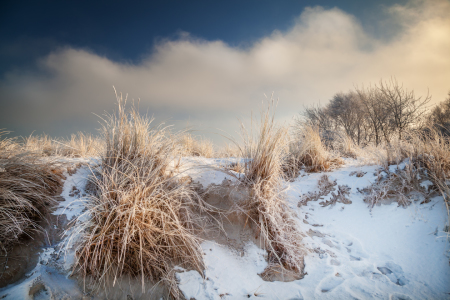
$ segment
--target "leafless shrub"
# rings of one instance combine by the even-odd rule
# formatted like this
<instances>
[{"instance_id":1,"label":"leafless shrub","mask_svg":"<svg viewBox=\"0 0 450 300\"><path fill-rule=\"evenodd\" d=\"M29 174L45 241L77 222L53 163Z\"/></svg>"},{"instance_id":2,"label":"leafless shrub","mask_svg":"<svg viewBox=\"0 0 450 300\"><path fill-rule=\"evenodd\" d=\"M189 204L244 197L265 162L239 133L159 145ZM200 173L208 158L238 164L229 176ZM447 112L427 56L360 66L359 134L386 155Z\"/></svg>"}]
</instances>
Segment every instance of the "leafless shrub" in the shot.
<instances>
[{"instance_id":1,"label":"leafless shrub","mask_svg":"<svg viewBox=\"0 0 450 300\"><path fill-rule=\"evenodd\" d=\"M367 172L358 171L354 171L350 173L349 176L354 176L359 177L359 178L364 176Z\"/></svg>"},{"instance_id":2,"label":"leafless shrub","mask_svg":"<svg viewBox=\"0 0 450 300\"><path fill-rule=\"evenodd\" d=\"M430 127L434 127L436 130L440 131L442 135L449 136L450 134L450 93L449 91L447 98L443 101L435 106L427 117L428 117Z\"/></svg>"},{"instance_id":3,"label":"leafless shrub","mask_svg":"<svg viewBox=\"0 0 450 300\"><path fill-rule=\"evenodd\" d=\"M242 162L241 160L237 160L239 161L229 163L229 164L224 167L227 170L233 171L237 173L243 173L245 170L245 162Z\"/></svg>"},{"instance_id":4,"label":"leafless shrub","mask_svg":"<svg viewBox=\"0 0 450 300\"><path fill-rule=\"evenodd\" d=\"M226 158L239 158L241 154L240 150L238 146L232 143L227 143L217 152L217 156L219 157Z\"/></svg>"},{"instance_id":5,"label":"leafless shrub","mask_svg":"<svg viewBox=\"0 0 450 300\"><path fill-rule=\"evenodd\" d=\"M414 201L422 200L427 203L430 195L429 191L426 191L420 184L420 179L423 171L410 162L405 164L404 169L399 169L395 172L391 172L387 169L384 169L385 176L379 176L376 182L369 187L363 190L366 195L363 200L372 208L377 204L383 201L395 201L402 206L407 206Z\"/></svg>"}]
</instances>

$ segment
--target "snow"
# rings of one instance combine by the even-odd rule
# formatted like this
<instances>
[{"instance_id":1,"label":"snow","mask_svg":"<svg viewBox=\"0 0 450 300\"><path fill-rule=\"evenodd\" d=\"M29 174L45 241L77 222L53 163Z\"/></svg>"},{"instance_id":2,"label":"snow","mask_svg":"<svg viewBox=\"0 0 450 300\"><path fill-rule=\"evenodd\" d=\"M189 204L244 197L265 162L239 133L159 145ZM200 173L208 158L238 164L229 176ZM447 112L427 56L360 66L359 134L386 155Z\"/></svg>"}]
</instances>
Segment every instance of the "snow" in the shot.
<instances>
[{"instance_id":1,"label":"snow","mask_svg":"<svg viewBox=\"0 0 450 300\"><path fill-rule=\"evenodd\" d=\"M308 234L303 240L309 252L305 259L305 278L289 282L265 282L259 275L267 266L266 251L249 242L241 252L206 239L202 244L206 268L202 274L176 267L179 288L187 299L308 299L450 299L450 286L449 243L443 230L448 221L448 215L442 197L433 197L429 203L421 204L416 202L405 208L398 206L396 202L386 205L379 205L370 210L363 200L364 195L357 190L370 186L376 179L379 166L363 166L348 158L343 167L331 172L310 174L303 172L294 182L286 183L289 189L287 200L290 207L298 214L300 230ZM67 237L61 243L69 243L68 251L62 254L61 245L54 245L43 250L37 267L22 280L0 290L0 299L32 299L29 290L39 281L45 281L54 296L71 295L75 300L82 297L75 281L69 278L69 271L74 261L74 252L70 250L76 239L68 242ZM189 157L182 160L183 166L180 170L182 176L189 176L204 187L221 184L225 180L236 180L233 176L220 172L217 168L237 160L229 159L212 159ZM67 175L62 194L64 200L53 214L66 215L69 220L83 213L84 203L78 196L83 194L87 176L91 172L89 166L83 166L73 175ZM331 181L337 180L337 184L350 186L350 204L337 203L323 208L318 202L330 200L331 194L318 201L310 201L303 207L296 206L302 195L316 190L319 178L326 173ZM405 167L406 161L397 166L389 166L391 172ZM74 185L80 192L76 195L70 196ZM43 299L50 298L50 294L40 293ZM427 186L432 184L423 180L422 185ZM361 178L354 174L364 174Z\"/></svg>"},{"instance_id":2,"label":"snow","mask_svg":"<svg viewBox=\"0 0 450 300\"><path fill-rule=\"evenodd\" d=\"M86 166L78 169L71 177L67 172L63 173L66 178L61 195L65 200L60 202L58 207L53 214L56 215L66 215L67 219L70 220L75 217L81 214L84 208L84 205L82 201L80 196L84 195L84 188L87 182L87 178L92 174L90 167ZM74 186L77 187L78 193L72 196L72 189Z\"/></svg>"},{"instance_id":3,"label":"snow","mask_svg":"<svg viewBox=\"0 0 450 300\"><path fill-rule=\"evenodd\" d=\"M303 279L290 282L264 282L259 275L265 268L263 257L267 254L253 245L248 245L243 256L226 247L207 240L202 244L205 254L206 269L203 277L196 271L178 273L179 286L187 299L243 299L263 297L267 299L428 299L450 299L450 270L448 254L449 244L442 229L448 220L445 205L441 197L434 197L429 203L420 205L414 203L406 209L395 204L376 206L371 211L363 201L363 195L357 190L371 185L377 177L376 172L379 166L362 166L350 161L343 167L332 172L309 174L303 172L295 182L290 183L289 204L302 218L306 216L308 224L301 224L301 231L306 232L311 230L314 234L303 239L311 251L305 258L305 270L307 274ZM298 209L297 205L301 195L316 190L318 180L323 174L327 174L331 181L337 180L337 185L348 185L351 189L350 197L352 204L347 205L339 203L333 206L322 207L318 202L311 201L305 206ZM391 172L405 167L406 161L396 166L390 166ZM349 176L354 172L365 173L363 177ZM331 195L324 196L324 201L329 199Z\"/></svg>"},{"instance_id":4,"label":"snow","mask_svg":"<svg viewBox=\"0 0 450 300\"><path fill-rule=\"evenodd\" d=\"M253 294L265 283L257 274L263 272L267 264L264 257L265 252L253 244L248 244L245 250L245 255L241 257L236 251L231 250L225 246L219 245L211 241L206 241L202 244L202 248L205 254L204 258L207 268L204 273L205 281L197 271L190 271L176 274L179 281L179 286L187 299L194 298L198 300L203 299L221 299L220 295L230 297L248 297L247 295Z\"/></svg>"},{"instance_id":5,"label":"snow","mask_svg":"<svg viewBox=\"0 0 450 300\"><path fill-rule=\"evenodd\" d=\"M197 157L184 157L182 160L182 167L179 173L183 176L190 176L194 183L199 183L205 188L211 185L218 185L222 184L225 180L235 181L238 179L225 173L219 170L219 169L232 163L236 163L242 160L239 159L231 158L220 159ZM237 177L240 174L235 172L231 171L229 173L234 173Z\"/></svg>"},{"instance_id":6,"label":"snow","mask_svg":"<svg viewBox=\"0 0 450 300\"><path fill-rule=\"evenodd\" d=\"M74 242L67 240L71 232L67 232L61 243L42 249L36 267L22 279L15 283L0 289L0 299L5 300L12 299L70 299L69 295L75 299L81 299L82 295L77 283L68 277L75 258L74 250L69 247L69 251L65 251L65 244ZM84 163L89 164L82 166L72 175L66 172L63 174L66 178L61 195L64 200L60 202L58 207L52 214L60 216L65 215L69 220L81 214L84 209L83 201L80 199L87 181L86 179L91 173L91 166L96 163L95 160L77 159L66 159L66 163ZM77 187L80 192L76 195L70 196L73 186Z\"/></svg>"}]
</instances>

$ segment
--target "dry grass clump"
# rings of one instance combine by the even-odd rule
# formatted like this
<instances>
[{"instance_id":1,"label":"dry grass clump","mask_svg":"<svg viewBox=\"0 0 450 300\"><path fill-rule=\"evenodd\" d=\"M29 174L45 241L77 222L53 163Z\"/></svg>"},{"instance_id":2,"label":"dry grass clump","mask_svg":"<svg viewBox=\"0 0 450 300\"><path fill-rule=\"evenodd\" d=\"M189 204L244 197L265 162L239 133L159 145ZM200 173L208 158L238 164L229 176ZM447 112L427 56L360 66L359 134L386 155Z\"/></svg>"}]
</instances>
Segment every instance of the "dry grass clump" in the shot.
<instances>
[{"instance_id":1,"label":"dry grass clump","mask_svg":"<svg viewBox=\"0 0 450 300\"><path fill-rule=\"evenodd\" d=\"M248 159L243 168L243 176L239 176L240 183L250 189L250 197L243 205L244 211L258 226L269 253L269 265L278 264L286 271L286 269L302 274L304 266L303 258L305 254L305 250L302 244L302 234L294 217L294 213L288 205L285 199L283 164L287 153L288 133L286 127L277 127L274 121L274 108L273 103L266 110L261 110L261 119L253 136L253 130L249 133L241 122L241 136L244 144L238 146L241 154L240 156Z\"/></svg>"},{"instance_id":2,"label":"dry grass clump","mask_svg":"<svg viewBox=\"0 0 450 300\"><path fill-rule=\"evenodd\" d=\"M450 176L450 139L442 134L437 128L427 128L420 132L415 132L409 133L408 138L409 142L402 147L402 151L417 165L427 171L427 176L434 184L442 195L446 206L449 219L447 226L447 235L449 238L450 216L450 186L449 182Z\"/></svg>"},{"instance_id":3,"label":"dry grass clump","mask_svg":"<svg viewBox=\"0 0 450 300\"><path fill-rule=\"evenodd\" d=\"M98 156L103 152L104 143L102 139L86 133L79 132L76 134L72 134L69 141L63 141L59 143L63 145L63 151L62 155L66 156L75 157L91 157Z\"/></svg>"},{"instance_id":4,"label":"dry grass clump","mask_svg":"<svg viewBox=\"0 0 450 300\"><path fill-rule=\"evenodd\" d=\"M337 185L337 180L331 181L330 180L328 176L329 175L322 175L318 181L317 188L314 192L309 192L305 194L302 195L300 200L298 203L298 207L305 206L306 206L309 201L317 201L335 190L335 186Z\"/></svg>"},{"instance_id":5,"label":"dry grass clump","mask_svg":"<svg viewBox=\"0 0 450 300\"><path fill-rule=\"evenodd\" d=\"M444 136L440 131L432 128L427 128L426 130L418 132L419 131L408 133L407 141L401 145L401 150L404 156L410 157L412 161L417 162L422 167L429 171L434 177L442 179L450 178L450 142L449 138Z\"/></svg>"},{"instance_id":6,"label":"dry grass clump","mask_svg":"<svg viewBox=\"0 0 450 300\"><path fill-rule=\"evenodd\" d=\"M296 127L294 139L290 145L290 154L288 166L295 167L297 170L303 167L309 172L316 172L327 171L334 167L338 166L344 162L336 155L329 151L327 149L323 143L320 135L319 128L309 124L304 123Z\"/></svg>"},{"instance_id":7,"label":"dry grass clump","mask_svg":"<svg viewBox=\"0 0 450 300\"><path fill-rule=\"evenodd\" d=\"M223 158L237 158L241 156L241 153L239 147L232 143L226 143L219 151L217 154L218 157Z\"/></svg>"},{"instance_id":8,"label":"dry grass clump","mask_svg":"<svg viewBox=\"0 0 450 300\"><path fill-rule=\"evenodd\" d=\"M8 153L15 153L20 147L17 142L15 138L2 138L6 135L10 133L11 132L1 129L0 130L0 154L3 158L4 157L8 156Z\"/></svg>"},{"instance_id":9,"label":"dry grass clump","mask_svg":"<svg viewBox=\"0 0 450 300\"><path fill-rule=\"evenodd\" d=\"M347 157L358 159L360 163L365 165L372 164L379 164L386 167L392 164L397 164L405 158L405 153L402 149L404 144L409 144L405 139L401 140L398 134L391 134L391 139L389 143L385 141L379 142L378 146L372 142L368 142L364 144L358 145L344 132L336 132L328 133L328 138L321 138L323 149L331 149L336 152L331 152L332 157L336 158L336 156ZM319 131L316 129L315 135L316 139L320 138ZM327 147L323 144L324 139L326 142ZM320 149L322 148L318 147L316 148Z\"/></svg>"},{"instance_id":10,"label":"dry grass clump","mask_svg":"<svg viewBox=\"0 0 450 300\"><path fill-rule=\"evenodd\" d=\"M106 287L108 279L113 279L113 284L124 274L142 278L142 288L144 293L144 279L149 279L156 283L163 281L172 296L176 298L180 296L175 280L173 267L177 265L202 272L203 268L202 252L198 238L193 234L196 227L196 218L195 209L201 207L199 196L186 184L177 179L170 170L173 159L179 155L179 144L172 135L168 137L167 128L162 127L150 128L152 120L141 117L133 106L129 111L125 111L125 104L120 95L118 110L116 114L106 116L103 131L106 146L102 158L101 167L93 178L94 192L87 205L88 209L85 215L89 216L88 221L83 221L85 216L80 216L75 232L83 232L82 242L77 249L77 258L75 269L85 276L89 276Z\"/></svg>"},{"instance_id":11,"label":"dry grass clump","mask_svg":"<svg viewBox=\"0 0 450 300\"><path fill-rule=\"evenodd\" d=\"M429 202L430 197L434 191L433 189L427 190L421 186L421 183L427 176L423 169L409 159L401 168L397 168L396 172L390 172L389 168L385 168L378 175L377 181L372 185L362 191L366 194L364 200L372 209L377 203L395 201L401 206L407 206L416 201L421 201L421 203L425 203Z\"/></svg>"},{"instance_id":12,"label":"dry grass clump","mask_svg":"<svg viewBox=\"0 0 450 300\"><path fill-rule=\"evenodd\" d=\"M214 145L210 140L203 138L198 139L193 137L190 133L186 133L182 135L180 140L182 148L183 154L185 156L199 156L207 158L211 158L215 156Z\"/></svg>"},{"instance_id":13,"label":"dry grass clump","mask_svg":"<svg viewBox=\"0 0 450 300\"><path fill-rule=\"evenodd\" d=\"M39 136L30 135L29 137L23 138L23 151L30 151L45 156L55 156L78 157L91 157L98 156L102 152L103 143L101 139L85 133L79 132L76 134L72 134L70 140L59 138L61 139L53 139L47 135L44 134Z\"/></svg>"},{"instance_id":14,"label":"dry grass clump","mask_svg":"<svg viewBox=\"0 0 450 300\"><path fill-rule=\"evenodd\" d=\"M30 236L35 231L41 229L38 223L46 212L50 211L56 202L55 197L61 184L62 175L57 169L53 162L40 160L37 156L31 153L24 153L20 152L14 147L13 140L0 140L0 245L4 247L16 242L23 234Z\"/></svg>"}]
</instances>

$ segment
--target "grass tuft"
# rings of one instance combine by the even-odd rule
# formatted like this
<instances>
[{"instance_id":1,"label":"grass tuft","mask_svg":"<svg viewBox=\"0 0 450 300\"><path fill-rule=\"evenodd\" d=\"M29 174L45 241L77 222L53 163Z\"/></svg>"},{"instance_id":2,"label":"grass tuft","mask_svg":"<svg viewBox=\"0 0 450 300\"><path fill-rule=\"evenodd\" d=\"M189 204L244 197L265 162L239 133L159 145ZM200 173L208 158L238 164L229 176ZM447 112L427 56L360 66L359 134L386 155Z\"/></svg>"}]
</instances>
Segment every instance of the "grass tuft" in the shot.
<instances>
[{"instance_id":1,"label":"grass tuft","mask_svg":"<svg viewBox=\"0 0 450 300\"><path fill-rule=\"evenodd\" d=\"M56 203L55 197L61 184L62 176L55 163L51 161L41 159L33 153L25 152L21 152L12 139L2 139L0 134L0 243L2 247L6 247L18 241L21 236L25 235L32 236L32 233L41 229L39 222L47 212L51 210Z\"/></svg>"},{"instance_id":2,"label":"grass tuft","mask_svg":"<svg viewBox=\"0 0 450 300\"><path fill-rule=\"evenodd\" d=\"M91 157L98 156L102 152L103 143L101 139L85 133L79 132L76 134L72 134L70 139L53 139L47 135L44 134L39 136L35 136L31 135L23 139L22 146L24 151L30 151L43 156L54 156L77 157Z\"/></svg>"},{"instance_id":3,"label":"grass tuft","mask_svg":"<svg viewBox=\"0 0 450 300\"><path fill-rule=\"evenodd\" d=\"M298 125L295 131L293 141L290 145L290 156L288 165L296 171L303 167L304 167L307 172L316 172L327 171L334 167L341 165L343 163L340 158L329 151L327 149L323 143L319 130L319 128L309 124L303 124Z\"/></svg>"},{"instance_id":4,"label":"grass tuft","mask_svg":"<svg viewBox=\"0 0 450 300\"><path fill-rule=\"evenodd\" d=\"M214 145L210 140L204 138L198 139L194 137L189 133L185 133L185 134L181 136L181 144L184 156L199 156L207 158L211 158L215 156Z\"/></svg>"},{"instance_id":5,"label":"grass tuft","mask_svg":"<svg viewBox=\"0 0 450 300\"><path fill-rule=\"evenodd\" d=\"M113 284L124 274L142 278L142 288L144 293L144 280L149 279L155 283L163 281L173 298L181 298L175 281L174 266L178 265L188 269L194 269L201 273L204 268L200 241L194 234L196 227L196 209L201 207L201 200L190 186L178 179L171 171L172 162L180 153L179 142L168 132L168 128L160 126L151 127L152 120L140 116L134 107L126 111L125 100L118 96L118 112L104 118L103 135L106 145L98 173L91 179L95 186L93 195L89 198L87 213L89 221L83 221L84 215L80 216L75 232L83 232L82 241L77 250L76 270L85 276L91 276L106 287L107 280L113 278Z\"/></svg>"},{"instance_id":6,"label":"grass tuft","mask_svg":"<svg viewBox=\"0 0 450 300\"><path fill-rule=\"evenodd\" d=\"M243 167L243 176L239 176L240 183L250 189L250 198L242 205L249 217L257 224L269 254L269 265L280 265L287 273L287 269L302 274L304 266L303 258L306 252L302 243L302 234L294 217L294 213L288 205L286 199L283 166L287 154L288 144L288 132L286 127L277 126L274 121L275 106L273 100L268 107L262 108L260 121L256 123L256 129L249 132L241 121L241 136L243 141L241 145L237 144L240 152L240 156L248 160Z\"/></svg>"}]
</instances>

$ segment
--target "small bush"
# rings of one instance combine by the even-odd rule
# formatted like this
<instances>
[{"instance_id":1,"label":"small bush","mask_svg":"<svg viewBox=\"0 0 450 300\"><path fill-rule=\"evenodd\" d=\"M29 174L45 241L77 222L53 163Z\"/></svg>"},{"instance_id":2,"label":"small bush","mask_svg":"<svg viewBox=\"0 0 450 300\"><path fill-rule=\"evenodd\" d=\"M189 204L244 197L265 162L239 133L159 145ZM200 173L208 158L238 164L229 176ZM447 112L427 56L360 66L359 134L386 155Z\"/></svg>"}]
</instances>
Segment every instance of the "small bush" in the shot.
<instances>
[{"instance_id":1,"label":"small bush","mask_svg":"<svg viewBox=\"0 0 450 300\"><path fill-rule=\"evenodd\" d=\"M237 158L241 156L241 153L239 147L232 143L231 144L227 143L223 146L217 154L218 157L225 158Z\"/></svg>"}]
</instances>

